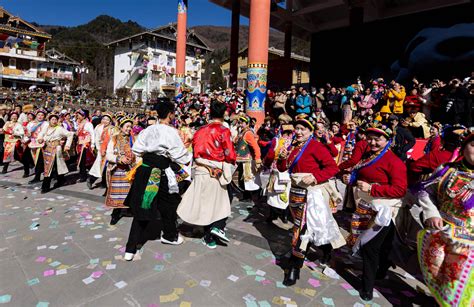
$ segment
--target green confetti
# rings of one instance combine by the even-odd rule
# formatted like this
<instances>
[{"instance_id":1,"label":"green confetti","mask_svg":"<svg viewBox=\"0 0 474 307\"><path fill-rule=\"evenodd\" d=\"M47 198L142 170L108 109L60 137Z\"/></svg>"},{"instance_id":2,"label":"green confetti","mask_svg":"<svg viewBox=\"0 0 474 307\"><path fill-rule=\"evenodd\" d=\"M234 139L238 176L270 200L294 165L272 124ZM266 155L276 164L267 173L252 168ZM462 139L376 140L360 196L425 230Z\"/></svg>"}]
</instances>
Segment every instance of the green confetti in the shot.
<instances>
[{"instance_id":1,"label":"green confetti","mask_svg":"<svg viewBox=\"0 0 474 307\"><path fill-rule=\"evenodd\" d=\"M276 281L276 286L279 288L286 288L285 284L284 286L282 282L278 281L277 283Z\"/></svg>"},{"instance_id":2,"label":"green confetti","mask_svg":"<svg viewBox=\"0 0 474 307\"><path fill-rule=\"evenodd\" d=\"M256 276L255 279L257 282L261 282L261 281L265 280L265 278L261 276Z\"/></svg>"},{"instance_id":3,"label":"green confetti","mask_svg":"<svg viewBox=\"0 0 474 307\"><path fill-rule=\"evenodd\" d=\"M9 303L11 300L12 296L8 294L6 295L0 296L0 304L2 304Z\"/></svg>"},{"instance_id":4,"label":"green confetti","mask_svg":"<svg viewBox=\"0 0 474 307\"><path fill-rule=\"evenodd\" d=\"M38 278L35 278L27 281L28 286L32 286L38 284L40 282Z\"/></svg>"},{"instance_id":5,"label":"green confetti","mask_svg":"<svg viewBox=\"0 0 474 307\"><path fill-rule=\"evenodd\" d=\"M49 306L49 302L37 302L39 303L35 306L38 307L47 307Z\"/></svg>"},{"instance_id":6,"label":"green confetti","mask_svg":"<svg viewBox=\"0 0 474 307\"><path fill-rule=\"evenodd\" d=\"M331 298L322 297L322 300L325 305L331 306L335 306L333 299Z\"/></svg>"},{"instance_id":7,"label":"green confetti","mask_svg":"<svg viewBox=\"0 0 474 307\"><path fill-rule=\"evenodd\" d=\"M271 305L268 301L264 300L265 301L259 301L258 303L259 307L271 307Z\"/></svg>"},{"instance_id":8,"label":"green confetti","mask_svg":"<svg viewBox=\"0 0 474 307\"><path fill-rule=\"evenodd\" d=\"M163 271L164 267L164 265L156 265L154 268L154 270L159 272Z\"/></svg>"}]
</instances>

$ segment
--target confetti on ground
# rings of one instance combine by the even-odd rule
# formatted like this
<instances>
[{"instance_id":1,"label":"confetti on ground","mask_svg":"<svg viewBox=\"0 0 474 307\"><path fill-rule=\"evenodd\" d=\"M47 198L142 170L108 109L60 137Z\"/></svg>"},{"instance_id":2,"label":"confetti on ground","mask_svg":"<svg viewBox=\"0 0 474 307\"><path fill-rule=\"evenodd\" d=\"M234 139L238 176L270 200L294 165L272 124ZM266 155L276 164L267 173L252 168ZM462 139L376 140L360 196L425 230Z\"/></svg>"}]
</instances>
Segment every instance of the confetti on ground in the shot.
<instances>
[{"instance_id":1,"label":"confetti on ground","mask_svg":"<svg viewBox=\"0 0 474 307\"><path fill-rule=\"evenodd\" d=\"M190 288L192 288L198 285L197 281L193 280L189 280L184 283Z\"/></svg>"},{"instance_id":2,"label":"confetti on ground","mask_svg":"<svg viewBox=\"0 0 474 307\"><path fill-rule=\"evenodd\" d=\"M341 286L342 287L347 290L352 289L354 288L349 284L347 283L342 283Z\"/></svg>"},{"instance_id":3,"label":"confetti on ground","mask_svg":"<svg viewBox=\"0 0 474 307\"><path fill-rule=\"evenodd\" d=\"M236 282L239 278L240 277L233 275L231 275L227 277L227 279L233 282Z\"/></svg>"},{"instance_id":4,"label":"confetti on ground","mask_svg":"<svg viewBox=\"0 0 474 307\"><path fill-rule=\"evenodd\" d=\"M115 286L116 287L120 289L121 289L127 286L127 283L124 281L120 281L114 284Z\"/></svg>"},{"instance_id":5,"label":"confetti on ground","mask_svg":"<svg viewBox=\"0 0 474 307\"><path fill-rule=\"evenodd\" d=\"M191 307L192 305L192 303L187 301L182 301L179 306L180 307Z\"/></svg>"},{"instance_id":6,"label":"confetti on ground","mask_svg":"<svg viewBox=\"0 0 474 307\"><path fill-rule=\"evenodd\" d=\"M256 301L256 299L253 295L249 294L247 294L242 298L246 301Z\"/></svg>"},{"instance_id":7,"label":"confetti on ground","mask_svg":"<svg viewBox=\"0 0 474 307\"><path fill-rule=\"evenodd\" d=\"M322 300L325 305L330 306L335 306L334 303L333 299L332 298L322 297Z\"/></svg>"},{"instance_id":8,"label":"confetti on ground","mask_svg":"<svg viewBox=\"0 0 474 307\"><path fill-rule=\"evenodd\" d=\"M91 276L93 278L99 278L104 274L103 271L96 271L92 273Z\"/></svg>"},{"instance_id":9,"label":"confetti on ground","mask_svg":"<svg viewBox=\"0 0 474 307\"><path fill-rule=\"evenodd\" d=\"M164 265L155 265L154 270L159 272L163 271L164 267Z\"/></svg>"},{"instance_id":10,"label":"confetti on ground","mask_svg":"<svg viewBox=\"0 0 474 307\"><path fill-rule=\"evenodd\" d=\"M84 284L88 285L96 280L93 279L95 278L89 277L86 278L82 280Z\"/></svg>"},{"instance_id":11,"label":"confetti on ground","mask_svg":"<svg viewBox=\"0 0 474 307\"><path fill-rule=\"evenodd\" d=\"M175 289L173 292L169 294L165 295L160 295L160 303L166 303L173 302L179 299L179 296Z\"/></svg>"},{"instance_id":12,"label":"confetti on ground","mask_svg":"<svg viewBox=\"0 0 474 307\"><path fill-rule=\"evenodd\" d=\"M49 302L45 302L41 301L37 303L36 307L47 307L49 306Z\"/></svg>"},{"instance_id":13,"label":"confetti on ground","mask_svg":"<svg viewBox=\"0 0 474 307\"><path fill-rule=\"evenodd\" d=\"M33 278L35 279L31 279L27 281L28 286L32 286L37 284L41 281L37 278Z\"/></svg>"},{"instance_id":14,"label":"confetti on ground","mask_svg":"<svg viewBox=\"0 0 474 307\"><path fill-rule=\"evenodd\" d=\"M2 304L9 303L11 300L12 296L8 294L0 296L0 304Z\"/></svg>"},{"instance_id":15,"label":"confetti on ground","mask_svg":"<svg viewBox=\"0 0 474 307\"><path fill-rule=\"evenodd\" d=\"M203 287L209 287L211 285L211 281L207 280L201 280L199 284Z\"/></svg>"},{"instance_id":16,"label":"confetti on ground","mask_svg":"<svg viewBox=\"0 0 474 307\"><path fill-rule=\"evenodd\" d=\"M47 270L43 272L43 276L46 277L47 277L51 276L55 274L55 270Z\"/></svg>"},{"instance_id":17,"label":"confetti on ground","mask_svg":"<svg viewBox=\"0 0 474 307\"><path fill-rule=\"evenodd\" d=\"M323 274L333 279L340 279L340 277L337 273L336 271L329 267L327 267L323 270Z\"/></svg>"},{"instance_id":18,"label":"confetti on ground","mask_svg":"<svg viewBox=\"0 0 474 307\"><path fill-rule=\"evenodd\" d=\"M311 286L316 287L314 288L320 287L321 284L319 280L312 278L311 277L308 281L308 282Z\"/></svg>"}]
</instances>

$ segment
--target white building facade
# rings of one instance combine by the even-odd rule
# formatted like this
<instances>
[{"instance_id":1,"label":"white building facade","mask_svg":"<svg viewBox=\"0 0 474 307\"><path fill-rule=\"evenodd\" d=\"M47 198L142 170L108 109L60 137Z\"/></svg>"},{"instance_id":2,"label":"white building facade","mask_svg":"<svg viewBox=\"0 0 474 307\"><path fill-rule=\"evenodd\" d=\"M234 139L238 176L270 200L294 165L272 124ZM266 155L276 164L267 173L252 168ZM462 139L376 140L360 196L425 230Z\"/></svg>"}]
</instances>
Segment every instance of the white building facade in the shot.
<instances>
[{"instance_id":1,"label":"white building facade","mask_svg":"<svg viewBox=\"0 0 474 307\"><path fill-rule=\"evenodd\" d=\"M146 102L150 101L153 95L164 96L171 96L175 92L176 41L175 35L176 31L176 26L172 24L157 29L144 32L107 44L110 48L114 48L114 92L121 88L125 88L130 90L133 100L140 100ZM205 43L194 32L188 32L188 38L186 64L186 86L190 92L197 93L201 92L201 78L204 61L204 54L211 51Z\"/></svg>"}]
</instances>

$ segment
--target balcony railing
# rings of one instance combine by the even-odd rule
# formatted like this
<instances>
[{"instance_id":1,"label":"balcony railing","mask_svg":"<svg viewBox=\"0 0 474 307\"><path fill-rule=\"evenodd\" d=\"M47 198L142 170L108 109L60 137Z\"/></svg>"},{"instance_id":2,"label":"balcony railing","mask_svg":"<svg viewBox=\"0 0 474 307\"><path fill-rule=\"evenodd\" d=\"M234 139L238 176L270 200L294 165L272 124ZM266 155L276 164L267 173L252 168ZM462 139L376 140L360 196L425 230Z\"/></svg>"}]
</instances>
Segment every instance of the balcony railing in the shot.
<instances>
[{"instance_id":1,"label":"balcony railing","mask_svg":"<svg viewBox=\"0 0 474 307\"><path fill-rule=\"evenodd\" d=\"M0 48L0 53L7 53L13 55L20 55L32 57L39 57L43 58L45 57L45 53L44 51L28 49L14 48L6 47L2 47L4 48Z\"/></svg>"},{"instance_id":2,"label":"balcony railing","mask_svg":"<svg viewBox=\"0 0 474 307\"><path fill-rule=\"evenodd\" d=\"M33 78L37 78L37 71L35 70L29 70L25 71L14 68L2 67L4 68L0 70L1 74L6 75L24 77Z\"/></svg>"},{"instance_id":3,"label":"balcony railing","mask_svg":"<svg viewBox=\"0 0 474 307\"><path fill-rule=\"evenodd\" d=\"M68 80L72 80L73 78L72 74L68 74L60 72L54 73L56 72L48 71L40 71L38 72L38 76L39 78L50 79L55 79Z\"/></svg>"}]
</instances>

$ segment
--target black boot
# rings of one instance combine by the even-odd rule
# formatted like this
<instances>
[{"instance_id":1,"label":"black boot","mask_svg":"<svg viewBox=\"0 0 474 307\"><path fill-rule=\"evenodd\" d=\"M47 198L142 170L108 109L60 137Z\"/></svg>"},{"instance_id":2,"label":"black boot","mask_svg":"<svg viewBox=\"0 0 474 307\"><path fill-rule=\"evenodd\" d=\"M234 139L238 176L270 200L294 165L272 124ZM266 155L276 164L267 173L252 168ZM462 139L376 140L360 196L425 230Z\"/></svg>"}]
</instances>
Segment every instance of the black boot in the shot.
<instances>
[{"instance_id":1,"label":"black boot","mask_svg":"<svg viewBox=\"0 0 474 307\"><path fill-rule=\"evenodd\" d=\"M31 179L28 183L31 184L38 183L42 180L40 180L41 176L41 172L35 172L35 176L32 181Z\"/></svg>"},{"instance_id":2,"label":"black boot","mask_svg":"<svg viewBox=\"0 0 474 307\"><path fill-rule=\"evenodd\" d=\"M123 209L119 209L115 208L117 209L113 209L113 211L111 215L111 218L110 225L114 225L118 223L122 216L121 211Z\"/></svg>"},{"instance_id":3,"label":"black boot","mask_svg":"<svg viewBox=\"0 0 474 307\"><path fill-rule=\"evenodd\" d=\"M366 292L362 290L360 291L359 292L360 298L365 301L371 301L373 298L373 293Z\"/></svg>"},{"instance_id":4,"label":"black boot","mask_svg":"<svg viewBox=\"0 0 474 307\"><path fill-rule=\"evenodd\" d=\"M65 182L64 175L58 175L57 180L57 181L53 187L54 189L59 188L64 185Z\"/></svg>"},{"instance_id":5,"label":"black boot","mask_svg":"<svg viewBox=\"0 0 474 307\"><path fill-rule=\"evenodd\" d=\"M24 173L22 177L22 178L26 178L29 177L30 173L29 175L29 170L25 170L27 171L24 171Z\"/></svg>"},{"instance_id":6,"label":"black boot","mask_svg":"<svg viewBox=\"0 0 474 307\"><path fill-rule=\"evenodd\" d=\"M295 267L288 269L285 273L283 284L286 286L291 286L295 284L296 282L300 277L300 269L298 268L293 268Z\"/></svg>"},{"instance_id":7,"label":"black boot","mask_svg":"<svg viewBox=\"0 0 474 307\"><path fill-rule=\"evenodd\" d=\"M46 193L50 191L51 177L45 177L42 184L41 190L41 194L42 194Z\"/></svg>"},{"instance_id":8,"label":"black boot","mask_svg":"<svg viewBox=\"0 0 474 307\"><path fill-rule=\"evenodd\" d=\"M4 163L2 171L2 174L6 174L8 170L9 163Z\"/></svg>"},{"instance_id":9,"label":"black boot","mask_svg":"<svg viewBox=\"0 0 474 307\"><path fill-rule=\"evenodd\" d=\"M94 176L89 175L86 182L88 189L91 190L93 189L93 185L97 178L93 177Z\"/></svg>"}]
</instances>

